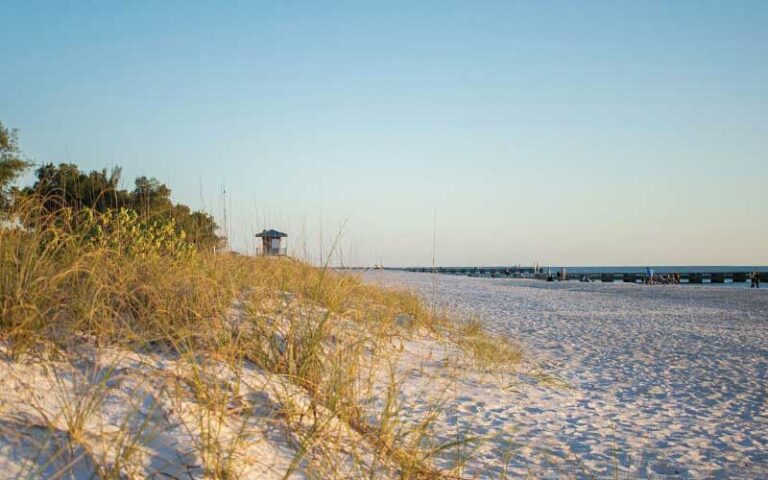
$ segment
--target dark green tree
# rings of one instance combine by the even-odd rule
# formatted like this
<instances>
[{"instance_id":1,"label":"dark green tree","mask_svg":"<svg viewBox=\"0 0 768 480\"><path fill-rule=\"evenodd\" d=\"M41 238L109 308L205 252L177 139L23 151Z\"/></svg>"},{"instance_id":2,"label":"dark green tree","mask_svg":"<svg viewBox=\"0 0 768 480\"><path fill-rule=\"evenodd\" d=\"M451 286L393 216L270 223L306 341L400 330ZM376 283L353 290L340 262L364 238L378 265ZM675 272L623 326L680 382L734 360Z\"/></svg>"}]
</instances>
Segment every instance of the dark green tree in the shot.
<instances>
[{"instance_id":1,"label":"dark green tree","mask_svg":"<svg viewBox=\"0 0 768 480\"><path fill-rule=\"evenodd\" d=\"M201 249L207 249L222 245L225 239L216 234L218 227L214 220L213 216L207 213L199 211L190 211L189 207L182 204L178 204L173 207L171 216L175 221L177 226L187 233L187 240Z\"/></svg>"},{"instance_id":2,"label":"dark green tree","mask_svg":"<svg viewBox=\"0 0 768 480\"><path fill-rule=\"evenodd\" d=\"M18 130L14 129L9 129L0 121L0 208L6 208L9 202L9 190L11 185L24 171L33 165L22 158L22 154L18 144Z\"/></svg>"},{"instance_id":3,"label":"dark green tree","mask_svg":"<svg viewBox=\"0 0 768 480\"><path fill-rule=\"evenodd\" d=\"M141 176L136 179L134 183L135 187L131 194L132 208L144 217L148 217L152 215L157 215L170 216L173 208L173 204L171 200L171 190L164 184L160 183L157 179Z\"/></svg>"},{"instance_id":4,"label":"dark green tree","mask_svg":"<svg viewBox=\"0 0 768 480\"><path fill-rule=\"evenodd\" d=\"M121 168L114 168L108 173L106 169L85 173L80 171L77 165L65 163L56 166L50 163L39 167L36 171L37 180L33 186L25 189L25 193L35 193L43 196L48 211L54 211L62 207L70 207L76 210L86 207L102 212L111 209L129 206L130 196L128 192L119 189L121 174Z\"/></svg>"},{"instance_id":5,"label":"dark green tree","mask_svg":"<svg viewBox=\"0 0 768 480\"><path fill-rule=\"evenodd\" d=\"M204 212L193 211L186 205L173 203L171 199L171 189L156 179L143 176L136 179L132 192L120 188L121 170L116 167L109 172L105 169L83 173L75 164L63 163L57 166L53 164L46 164L36 170L37 179L34 185L23 190L27 194L38 194L44 199L46 210L54 214L64 208L76 211L89 208L101 213L116 209L123 208L136 211L144 222L156 220L162 223L172 219L179 230L185 232L188 241L196 245L199 249L208 250L225 241L215 233L218 228L212 216Z\"/></svg>"}]
</instances>

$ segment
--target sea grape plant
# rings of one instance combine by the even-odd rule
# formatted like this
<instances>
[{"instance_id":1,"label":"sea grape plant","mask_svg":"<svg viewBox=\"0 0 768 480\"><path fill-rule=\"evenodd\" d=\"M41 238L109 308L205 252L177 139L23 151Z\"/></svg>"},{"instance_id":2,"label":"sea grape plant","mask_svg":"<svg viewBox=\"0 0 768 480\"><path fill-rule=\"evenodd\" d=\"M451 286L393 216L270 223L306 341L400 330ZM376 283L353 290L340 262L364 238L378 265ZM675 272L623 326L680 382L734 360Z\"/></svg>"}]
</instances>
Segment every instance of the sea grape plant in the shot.
<instances>
[{"instance_id":1,"label":"sea grape plant","mask_svg":"<svg viewBox=\"0 0 768 480\"><path fill-rule=\"evenodd\" d=\"M69 207L58 211L56 215L45 222L37 222L36 228L42 228L43 237L41 246L48 251L54 251L67 244L73 247L90 250L103 249L111 250L123 256L145 258L155 256L169 256L177 259L190 258L196 254L196 247L186 240L186 233L177 226L173 218L163 217L142 219L136 211L123 208L100 212L90 208L85 208L75 211Z\"/></svg>"},{"instance_id":2,"label":"sea grape plant","mask_svg":"<svg viewBox=\"0 0 768 480\"><path fill-rule=\"evenodd\" d=\"M145 257L156 255L171 256L177 258L186 258L194 255L196 251L194 245L186 241L186 233L177 227L174 219L170 218L141 219L136 211L124 208L107 210L106 212L98 212L89 208L81 210L80 229L85 243L97 248L107 248L115 250L124 255Z\"/></svg>"}]
</instances>

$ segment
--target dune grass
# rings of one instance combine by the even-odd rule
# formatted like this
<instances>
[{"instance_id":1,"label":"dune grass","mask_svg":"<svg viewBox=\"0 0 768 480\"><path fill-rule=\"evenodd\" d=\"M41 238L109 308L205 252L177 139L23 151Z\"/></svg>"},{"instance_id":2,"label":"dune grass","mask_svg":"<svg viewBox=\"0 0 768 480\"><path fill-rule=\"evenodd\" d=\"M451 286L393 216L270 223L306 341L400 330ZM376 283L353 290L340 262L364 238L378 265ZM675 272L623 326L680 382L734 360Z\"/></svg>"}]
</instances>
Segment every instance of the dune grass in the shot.
<instances>
[{"instance_id":1,"label":"dune grass","mask_svg":"<svg viewBox=\"0 0 768 480\"><path fill-rule=\"evenodd\" d=\"M406 423L400 419L404 406L396 372L398 342L421 334L454 341L484 368L518 363L521 354L513 345L485 334L479 322L458 323L429 309L413 293L364 284L357 276L336 273L289 258L254 258L230 254L213 255L182 248L145 228L137 235L135 220L105 224L105 218L83 218L66 211L43 211L40 199L30 198L18 205L0 231L0 338L10 358L79 359L83 344L101 350L148 353L172 359L175 371L160 393L174 411L184 412L184 428L191 437L201 476L209 478L241 478L248 460L243 453L254 440L252 428L257 407L245 397L247 373L253 368L269 376L262 386L274 407L268 414L281 422L295 454L289 465L278 475L287 478L297 471L321 478L360 477L440 478L447 475L434 467L430 456L453 445L434 446L425 441L440 406L436 404L421 421ZM68 452L82 452L60 466L63 475L86 457L100 478L130 478L143 445L157 435L147 413L126 418L104 454L89 450L87 428L109 395L107 386L116 364L95 376L85 389L72 380L53 382L59 410L53 418L47 411L45 428L52 432L65 431Z\"/></svg>"}]
</instances>

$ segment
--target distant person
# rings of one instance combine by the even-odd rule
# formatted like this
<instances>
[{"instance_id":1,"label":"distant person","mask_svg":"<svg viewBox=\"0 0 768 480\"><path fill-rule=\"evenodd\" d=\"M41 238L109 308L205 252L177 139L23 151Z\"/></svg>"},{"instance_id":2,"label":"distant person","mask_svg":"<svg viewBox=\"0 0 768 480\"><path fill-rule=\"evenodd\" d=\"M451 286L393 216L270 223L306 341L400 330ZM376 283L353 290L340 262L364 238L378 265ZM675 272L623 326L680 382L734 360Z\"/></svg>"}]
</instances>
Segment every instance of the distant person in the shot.
<instances>
[{"instance_id":1,"label":"distant person","mask_svg":"<svg viewBox=\"0 0 768 480\"><path fill-rule=\"evenodd\" d=\"M649 285L653 285L653 280L654 272L652 268L648 267L646 269L646 281Z\"/></svg>"},{"instance_id":2,"label":"distant person","mask_svg":"<svg viewBox=\"0 0 768 480\"><path fill-rule=\"evenodd\" d=\"M760 272L756 271L753 271L750 277L751 279L751 288L759 288L760 284Z\"/></svg>"}]
</instances>

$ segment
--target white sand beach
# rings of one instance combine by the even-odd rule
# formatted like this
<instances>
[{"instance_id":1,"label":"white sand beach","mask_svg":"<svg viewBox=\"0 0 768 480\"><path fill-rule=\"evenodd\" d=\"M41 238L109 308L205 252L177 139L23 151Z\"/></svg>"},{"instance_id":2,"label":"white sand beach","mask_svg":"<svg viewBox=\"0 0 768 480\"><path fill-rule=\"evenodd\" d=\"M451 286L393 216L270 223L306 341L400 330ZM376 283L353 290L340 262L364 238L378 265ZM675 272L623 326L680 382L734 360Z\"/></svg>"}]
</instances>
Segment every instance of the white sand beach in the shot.
<instances>
[{"instance_id":1,"label":"white sand beach","mask_svg":"<svg viewBox=\"0 0 768 480\"><path fill-rule=\"evenodd\" d=\"M505 474L512 478L528 475L542 478L768 478L768 291L704 286L659 286L490 279L378 271L366 273L367 281L415 288L438 307L480 318L491 332L521 340L527 360L522 372L505 378L466 372L450 386L446 412L440 423L444 437L478 435L486 439L462 469L464 475L491 478ZM405 388L416 398L426 398L440 386L423 368L412 375Z\"/></svg>"},{"instance_id":2,"label":"white sand beach","mask_svg":"<svg viewBox=\"0 0 768 480\"><path fill-rule=\"evenodd\" d=\"M524 351L523 364L484 365L462 348L460 339L439 337L425 330L414 334L394 331L381 352L359 371L361 388L369 371L373 382L361 405L375 426L385 405L391 378L396 378L398 393L393 433L400 447L416 441L422 451L431 452L424 462L445 478L564 478L675 479L768 477L768 419L766 384L768 368L768 291L712 287L586 284L490 279L373 271L364 275L369 282L410 287L458 318L478 318L492 332L519 342ZM307 393L284 376L271 374L245 359L236 369L214 358L191 362L173 355L105 348L81 342L79 348L59 356L14 360L0 343L0 478L105 478L117 472L130 478L206 478L207 455L223 455L222 461L236 478L399 478L403 472L369 438L310 402ZM334 318L334 338L365 338L352 321ZM328 427L309 452L302 443L319 421ZM232 323L246 329L240 307L233 308ZM426 418L430 422L422 438L414 440L413 433Z\"/></svg>"}]
</instances>

